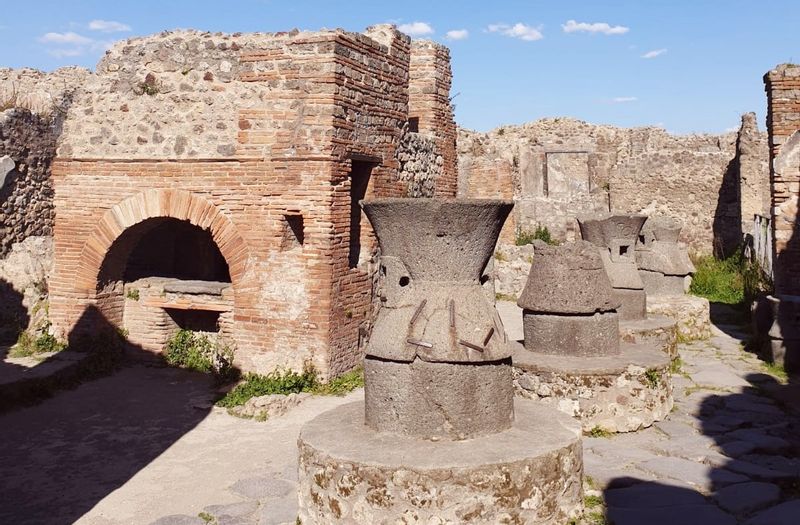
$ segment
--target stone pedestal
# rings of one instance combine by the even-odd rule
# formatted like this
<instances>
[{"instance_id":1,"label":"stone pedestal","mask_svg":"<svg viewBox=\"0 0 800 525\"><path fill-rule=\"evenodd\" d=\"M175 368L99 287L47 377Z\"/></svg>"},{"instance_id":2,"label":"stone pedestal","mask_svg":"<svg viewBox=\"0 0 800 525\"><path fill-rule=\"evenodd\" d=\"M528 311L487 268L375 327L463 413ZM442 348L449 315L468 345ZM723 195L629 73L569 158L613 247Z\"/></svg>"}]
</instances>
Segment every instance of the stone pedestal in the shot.
<instances>
[{"instance_id":1,"label":"stone pedestal","mask_svg":"<svg viewBox=\"0 0 800 525\"><path fill-rule=\"evenodd\" d=\"M661 316L671 319L677 323L676 329L679 339L683 341L699 340L711 337L710 307L708 299L689 295L659 295L648 297L647 310L649 318Z\"/></svg>"},{"instance_id":2,"label":"stone pedestal","mask_svg":"<svg viewBox=\"0 0 800 525\"><path fill-rule=\"evenodd\" d=\"M514 382L517 395L536 400L542 404L554 407L580 421L583 431L588 432L597 427L609 432L626 432L639 430L665 418L673 407L672 387L669 371L670 357L648 344L623 344L619 355L590 358L546 355L528 351L518 343L511 343L513 348Z\"/></svg>"},{"instance_id":3,"label":"stone pedestal","mask_svg":"<svg viewBox=\"0 0 800 525\"><path fill-rule=\"evenodd\" d=\"M632 321L622 321L619 325L619 331L620 337L624 342L647 344L659 350L667 355L671 358L676 358L678 355L677 345L678 341L678 334L677 323L675 320L661 316L653 316L645 319Z\"/></svg>"},{"instance_id":4,"label":"stone pedestal","mask_svg":"<svg viewBox=\"0 0 800 525\"><path fill-rule=\"evenodd\" d=\"M582 512L582 454L579 424L566 415L527 400L516 399L516 420L510 428L501 432L465 441L427 441L397 434L373 432L364 422L364 403L352 403L322 414L304 426L299 438L299 519L305 525L324 524L467 523L486 524L509 523L549 525L563 525Z\"/></svg>"},{"instance_id":5,"label":"stone pedestal","mask_svg":"<svg viewBox=\"0 0 800 525\"><path fill-rule=\"evenodd\" d=\"M761 355L766 361L782 365L788 373L800 373L800 296L788 295L780 295L778 296L768 296L767 300L772 317L772 322L762 344Z\"/></svg>"}]
</instances>

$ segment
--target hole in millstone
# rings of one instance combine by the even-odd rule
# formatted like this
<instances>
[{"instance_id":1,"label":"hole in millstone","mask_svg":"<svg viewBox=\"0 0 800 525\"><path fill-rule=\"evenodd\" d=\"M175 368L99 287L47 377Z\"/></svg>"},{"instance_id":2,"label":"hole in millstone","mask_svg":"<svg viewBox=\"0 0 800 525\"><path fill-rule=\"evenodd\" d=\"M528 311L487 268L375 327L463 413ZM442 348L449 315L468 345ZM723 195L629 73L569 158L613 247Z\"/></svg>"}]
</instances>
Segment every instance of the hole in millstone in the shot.
<instances>
[{"instance_id":1,"label":"hole in millstone","mask_svg":"<svg viewBox=\"0 0 800 525\"><path fill-rule=\"evenodd\" d=\"M408 276L404 276L399 279L399 285L402 287L408 286L410 283L410 279Z\"/></svg>"}]
</instances>

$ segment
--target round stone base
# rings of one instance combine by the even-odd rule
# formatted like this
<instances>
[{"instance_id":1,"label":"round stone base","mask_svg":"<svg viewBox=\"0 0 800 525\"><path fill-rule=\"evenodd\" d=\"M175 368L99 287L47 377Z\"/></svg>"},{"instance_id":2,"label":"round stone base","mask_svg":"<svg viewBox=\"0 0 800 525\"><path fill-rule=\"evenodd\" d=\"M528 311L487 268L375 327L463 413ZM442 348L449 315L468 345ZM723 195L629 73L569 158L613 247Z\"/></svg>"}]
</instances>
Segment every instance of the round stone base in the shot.
<instances>
[{"instance_id":1,"label":"round stone base","mask_svg":"<svg viewBox=\"0 0 800 525\"><path fill-rule=\"evenodd\" d=\"M322 414L304 426L299 437L299 519L304 525L319 524L472 523L477 524L520 523L562 525L582 513L582 454L579 423L553 409L522 399L515 399L516 420L512 428L496 434L463 441L429 441L388 433L376 433L364 425L364 403L347 404Z\"/></svg>"},{"instance_id":2,"label":"round stone base","mask_svg":"<svg viewBox=\"0 0 800 525\"><path fill-rule=\"evenodd\" d=\"M664 316L677 322L677 331L680 338L685 341L710 338L711 334L710 309L709 301L704 298L681 294L683 295L658 295L648 296L647 303L647 311L649 316Z\"/></svg>"},{"instance_id":3,"label":"round stone base","mask_svg":"<svg viewBox=\"0 0 800 525\"><path fill-rule=\"evenodd\" d=\"M650 345L623 343L621 355L589 358L579 357L543 355L528 351L520 343L511 343L513 347L514 382L517 395L555 407L580 421L583 431L587 432L598 427L608 432L626 432L639 430L663 419L673 407L672 386L669 370L670 357Z\"/></svg>"},{"instance_id":4,"label":"round stone base","mask_svg":"<svg viewBox=\"0 0 800 525\"><path fill-rule=\"evenodd\" d=\"M620 336L623 342L634 343L649 344L660 349L672 359L678 357L677 344L678 339L677 324L676 320L661 316L653 316L645 319L634 321L621 321L619 326Z\"/></svg>"}]
</instances>

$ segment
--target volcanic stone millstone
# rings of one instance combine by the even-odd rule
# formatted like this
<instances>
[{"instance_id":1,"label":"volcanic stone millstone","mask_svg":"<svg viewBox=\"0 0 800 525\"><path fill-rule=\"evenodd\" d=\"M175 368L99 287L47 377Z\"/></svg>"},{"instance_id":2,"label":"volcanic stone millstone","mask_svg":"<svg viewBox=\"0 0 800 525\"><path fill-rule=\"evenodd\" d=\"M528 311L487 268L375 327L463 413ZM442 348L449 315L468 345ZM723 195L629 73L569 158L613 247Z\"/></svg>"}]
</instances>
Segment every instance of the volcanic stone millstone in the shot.
<instances>
[{"instance_id":1,"label":"volcanic stone millstone","mask_svg":"<svg viewBox=\"0 0 800 525\"><path fill-rule=\"evenodd\" d=\"M411 363L395 362L368 357L364 361L365 381L369 386L365 389L366 425L380 432L392 432L427 439L463 440L494 433L510 428L514 420L511 360L483 364L471 363L432 363L418 359Z\"/></svg>"}]
</instances>

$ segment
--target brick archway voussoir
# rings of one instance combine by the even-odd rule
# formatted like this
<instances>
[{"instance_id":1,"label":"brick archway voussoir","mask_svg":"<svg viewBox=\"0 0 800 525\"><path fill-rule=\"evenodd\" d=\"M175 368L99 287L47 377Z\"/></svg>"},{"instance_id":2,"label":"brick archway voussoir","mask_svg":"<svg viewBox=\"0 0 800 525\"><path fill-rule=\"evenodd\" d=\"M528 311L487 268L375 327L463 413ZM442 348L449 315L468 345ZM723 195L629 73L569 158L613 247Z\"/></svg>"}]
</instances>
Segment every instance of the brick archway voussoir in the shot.
<instances>
[{"instance_id":1,"label":"brick archway voussoir","mask_svg":"<svg viewBox=\"0 0 800 525\"><path fill-rule=\"evenodd\" d=\"M96 290L97 282L102 264L108 252L115 241L125 230L150 218L167 217L187 221L198 227L209 230L214 241L228 264L234 288L246 271L248 256L244 241L239 234L234 224L215 206L204 198L183 190L167 189L148 189L116 204L107 210L82 248L76 284L79 288L88 292Z\"/></svg>"}]
</instances>

